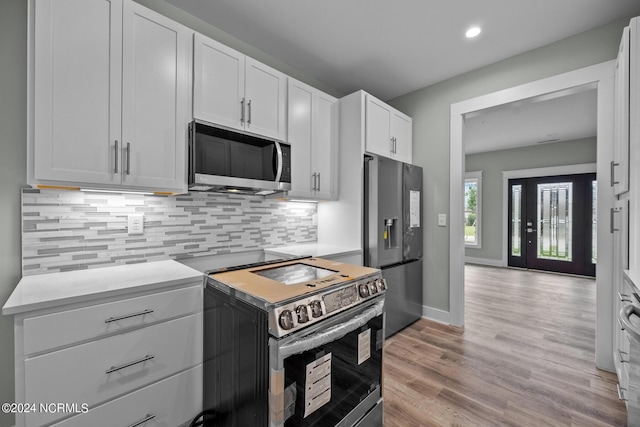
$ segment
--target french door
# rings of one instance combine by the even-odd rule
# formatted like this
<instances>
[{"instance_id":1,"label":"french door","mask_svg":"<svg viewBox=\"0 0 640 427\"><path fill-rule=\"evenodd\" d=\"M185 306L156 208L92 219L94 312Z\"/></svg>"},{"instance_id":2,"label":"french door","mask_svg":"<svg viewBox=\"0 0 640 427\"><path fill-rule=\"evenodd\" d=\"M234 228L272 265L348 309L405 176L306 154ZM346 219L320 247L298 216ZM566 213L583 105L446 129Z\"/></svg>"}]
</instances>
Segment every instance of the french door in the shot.
<instances>
[{"instance_id":1,"label":"french door","mask_svg":"<svg viewBox=\"0 0 640 427\"><path fill-rule=\"evenodd\" d=\"M508 206L509 210L508 227L509 238L508 249L508 265L525 268L590 276L595 276L596 254L595 236L596 218L595 214L596 184L595 174L570 175L536 178L515 179L509 180Z\"/></svg>"}]
</instances>

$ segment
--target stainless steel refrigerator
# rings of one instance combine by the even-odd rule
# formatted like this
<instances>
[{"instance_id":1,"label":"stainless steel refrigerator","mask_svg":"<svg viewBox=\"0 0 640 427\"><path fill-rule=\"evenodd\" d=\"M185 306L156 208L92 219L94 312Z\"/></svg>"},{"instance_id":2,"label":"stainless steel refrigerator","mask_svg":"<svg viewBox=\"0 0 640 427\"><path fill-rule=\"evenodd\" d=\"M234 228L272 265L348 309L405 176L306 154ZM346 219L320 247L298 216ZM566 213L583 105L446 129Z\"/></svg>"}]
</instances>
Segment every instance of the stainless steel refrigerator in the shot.
<instances>
[{"instance_id":1,"label":"stainless steel refrigerator","mask_svg":"<svg viewBox=\"0 0 640 427\"><path fill-rule=\"evenodd\" d=\"M380 268L388 286L385 305L386 313L386 337L390 336L422 317L422 267L423 263L422 194L422 168L379 156L365 156L364 164L365 176L364 207L364 261L366 266Z\"/></svg>"}]
</instances>

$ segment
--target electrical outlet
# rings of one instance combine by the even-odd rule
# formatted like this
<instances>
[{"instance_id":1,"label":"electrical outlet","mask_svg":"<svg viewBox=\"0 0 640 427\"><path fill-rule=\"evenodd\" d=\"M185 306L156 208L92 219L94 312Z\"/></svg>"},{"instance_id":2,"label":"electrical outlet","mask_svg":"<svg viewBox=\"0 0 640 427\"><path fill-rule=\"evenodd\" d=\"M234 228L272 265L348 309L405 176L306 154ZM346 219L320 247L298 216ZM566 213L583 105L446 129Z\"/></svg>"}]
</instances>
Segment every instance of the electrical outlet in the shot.
<instances>
[{"instance_id":1,"label":"electrical outlet","mask_svg":"<svg viewBox=\"0 0 640 427\"><path fill-rule=\"evenodd\" d=\"M445 214L438 214L438 226L445 227L447 224L447 215Z\"/></svg>"},{"instance_id":2,"label":"electrical outlet","mask_svg":"<svg viewBox=\"0 0 640 427\"><path fill-rule=\"evenodd\" d=\"M130 235L139 234L143 234L144 230L144 214L129 214L128 217L128 234Z\"/></svg>"}]
</instances>

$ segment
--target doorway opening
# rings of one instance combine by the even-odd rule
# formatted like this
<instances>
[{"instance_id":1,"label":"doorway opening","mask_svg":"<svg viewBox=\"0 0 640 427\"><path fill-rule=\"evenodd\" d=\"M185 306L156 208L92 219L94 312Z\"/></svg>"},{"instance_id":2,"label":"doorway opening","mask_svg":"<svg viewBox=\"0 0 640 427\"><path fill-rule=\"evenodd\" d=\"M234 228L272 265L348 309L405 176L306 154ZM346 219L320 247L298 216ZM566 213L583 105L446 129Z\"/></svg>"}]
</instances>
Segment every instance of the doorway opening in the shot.
<instances>
[{"instance_id":1,"label":"doorway opening","mask_svg":"<svg viewBox=\"0 0 640 427\"><path fill-rule=\"evenodd\" d=\"M572 175L510 179L508 185L508 266L562 273L574 274L594 277L596 268L596 232L597 216L595 205L597 190L595 174Z\"/></svg>"},{"instance_id":2,"label":"doorway opening","mask_svg":"<svg viewBox=\"0 0 640 427\"><path fill-rule=\"evenodd\" d=\"M465 164L464 123L467 114L516 101L590 84L595 85L597 92L597 146L597 171L600 176L607 176L613 155L613 145L601 142L611 140L613 132L613 121L614 79L615 61L608 61L580 69L452 104L450 108L450 211L451 223L463 224L464 214L463 198ZM598 266L596 280L597 284L596 355L596 366L609 371L613 369L613 341L611 332L614 318L612 299L613 260L612 262L613 242L606 224L600 221L597 228ZM450 240L449 251L449 323L456 326L464 327L464 227L451 227L449 231ZM600 180L598 186L597 211L601 219L606 216L609 208L614 202L613 190Z\"/></svg>"}]
</instances>

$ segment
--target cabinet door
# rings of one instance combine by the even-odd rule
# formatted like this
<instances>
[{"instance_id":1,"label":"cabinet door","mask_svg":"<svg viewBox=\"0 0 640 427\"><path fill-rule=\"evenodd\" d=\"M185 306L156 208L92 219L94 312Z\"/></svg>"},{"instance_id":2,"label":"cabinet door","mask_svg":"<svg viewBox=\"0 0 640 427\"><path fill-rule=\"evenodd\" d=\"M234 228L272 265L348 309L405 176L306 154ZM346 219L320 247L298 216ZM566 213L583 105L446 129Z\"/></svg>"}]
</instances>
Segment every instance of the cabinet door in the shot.
<instances>
[{"instance_id":1,"label":"cabinet door","mask_svg":"<svg viewBox=\"0 0 640 427\"><path fill-rule=\"evenodd\" d=\"M623 383L624 377L622 369L622 364L628 362L628 345L625 346L626 341L625 332L620 327L618 319L618 315L623 306L629 303L635 303L633 294L625 288L623 270L629 268L628 247L629 240L628 237L628 224L629 200L618 200L613 208L610 212L613 237L613 257L614 263L613 267L614 293L613 299L614 303L613 323L614 327L614 363L619 380L619 383Z\"/></svg>"},{"instance_id":2,"label":"cabinet door","mask_svg":"<svg viewBox=\"0 0 640 427\"><path fill-rule=\"evenodd\" d=\"M115 173L116 141L120 140L120 115L121 26L122 0L39 0L33 3L35 16L34 37L34 112L33 158L34 178L38 181L47 180L103 184L120 183L120 175Z\"/></svg>"},{"instance_id":3,"label":"cabinet door","mask_svg":"<svg viewBox=\"0 0 640 427\"><path fill-rule=\"evenodd\" d=\"M317 92L314 102L313 139L311 154L311 168L316 174L317 185L315 189L316 197L323 199L335 199L337 196L336 186L337 182L338 159L336 154L337 150L337 110L338 106L335 98L321 92Z\"/></svg>"},{"instance_id":4,"label":"cabinet door","mask_svg":"<svg viewBox=\"0 0 640 427\"><path fill-rule=\"evenodd\" d=\"M396 160L408 163L412 163L412 119L404 114L394 109L391 116L391 137L394 138L394 147L393 156Z\"/></svg>"},{"instance_id":5,"label":"cabinet door","mask_svg":"<svg viewBox=\"0 0 640 427\"><path fill-rule=\"evenodd\" d=\"M238 52L211 39L196 33L194 39L194 75L193 112L194 118L241 130L244 129L244 113L243 108L245 56Z\"/></svg>"},{"instance_id":6,"label":"cabinet door","mask_svg":"<svg viewBox=\"0 0 640 427\"><path fill-rule=\"evenodd\" d=\"M289 195L300 196L310 196L314 185L312 174L316 172L311 170L312 121L313 97L314 89L293 79L289 79L288 88L288 140L291 145L292 155L292 162L291 166L292 174L292 188Z\"/></svg>"},{"instance_id":7,"label":"cabinet door","mask_svg":"<svg viewBox=\"0 0 640 427\"><path fill-rule=\"evenodd\" d=\"M387 157L391 157L391 131L390 127L391 119L391 107L370 95L366 95L366 134L365 151Z\"/></svg>"},{"instance_id":8,"label":"cabinet door","mask_svg":"<svg viewBox=\"0 0 640 427\"><path fill-rule=\"evenodd\" d=\"M630 33L628 27L623 30L623 34L616 64L615 79L615 101L614 142L614 162L611 166L611 177L614 188L614 193L618 195L629 191L629 178L630 132L629 110L630 96Z\"/></svg>"},{"instance_id":9,"label":"cabinet door","mask_svg":"<svg viewBox=\"0 0 640 427\"><path fill-rule=\"evenodd\" d=\"M245 113L246 117L245 124L245 129L250 132L286 141L286 120L285 115L287 80L285 75L276 70L246 56L245 63Z\"/></svg>"},{"instance_id":10,"label":"cabinet door","mask_svg":"<svg viewBox=\"0 0 640 427\"><path fill-rule=\"evenodd\" d=\"M136 3L127 1L124 6L123 23L123 153L123 182L128 185L161 189L176 189L182 191L186 190L186 142L188 121L189 81L189 49L191 32L185 27Z\"/></svg>"}]
</instances>

